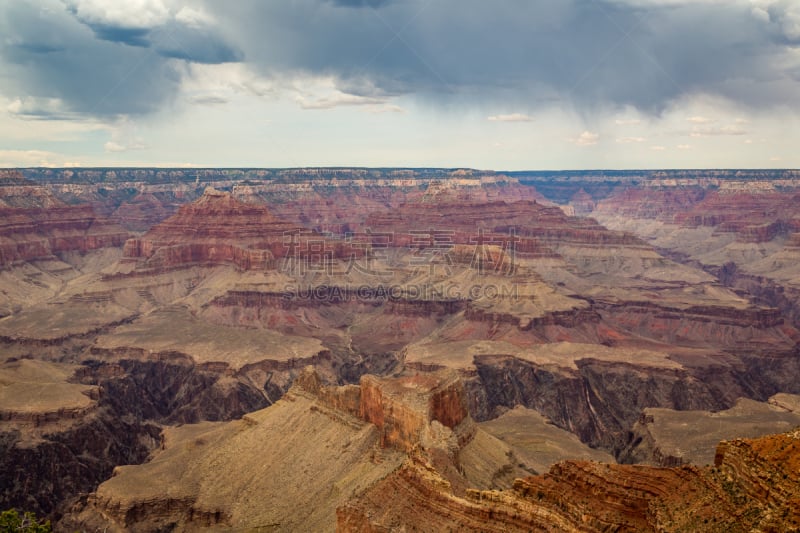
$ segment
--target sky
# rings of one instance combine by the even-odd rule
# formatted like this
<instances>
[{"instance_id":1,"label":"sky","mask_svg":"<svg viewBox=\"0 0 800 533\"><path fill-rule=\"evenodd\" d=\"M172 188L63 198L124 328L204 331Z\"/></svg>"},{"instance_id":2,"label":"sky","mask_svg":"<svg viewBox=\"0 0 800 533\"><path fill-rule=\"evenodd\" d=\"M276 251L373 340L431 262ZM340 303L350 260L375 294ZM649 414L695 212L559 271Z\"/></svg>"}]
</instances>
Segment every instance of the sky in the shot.
<instances>
[{"instance_id":1,"label":"sky","mask_svg":"<svg viewBox=\"0 0 800 533\"><path fill-rule=\"evenodd\" d=\"M616 168L800 168L800 0L264 0L0 0L0 167L55 166L293 167L311 166L466 167L498 170Z\"/></svg>"}]
</instances>

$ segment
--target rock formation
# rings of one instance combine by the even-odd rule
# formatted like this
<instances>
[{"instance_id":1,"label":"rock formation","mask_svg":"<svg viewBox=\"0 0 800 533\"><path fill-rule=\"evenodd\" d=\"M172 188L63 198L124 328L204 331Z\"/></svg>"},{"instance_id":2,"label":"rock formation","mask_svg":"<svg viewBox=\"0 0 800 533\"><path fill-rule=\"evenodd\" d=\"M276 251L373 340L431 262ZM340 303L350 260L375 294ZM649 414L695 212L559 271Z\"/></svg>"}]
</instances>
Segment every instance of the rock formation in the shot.
<instances>
[{"instance_id":1,"label":"rock formation","mask_svg":"<svg viewBox=\"0 0 800 533\"><path fill-rule=\"evenodd\" d=\"M486 436L467 418L459 385L449 375L384 378L363 377L360 386L324 387L312 369L299 376L292 391L273 407L228 424L186 426L168 431L161 450L145 466L117 468L115 476L73 509L62 526L101 528L111 531L144 531L156 528L229 530L258 527L368 532L398 529L480 531L575 531L748 530L795 530L800 524L796 502L800 494L800 434L793 432L751 440L734 440L719 444L713 467L656 468L581 461L559 462L544 475L518 478L505 491L483 487L468 475L477 458L468 450ZM493 466L513 473L511 448L506 458ZM263 455L264 443L270 443L272 454ZM297 506L309 509L308 513L296 513Z\"/></svg>"},{"instance_id":2,"label":"rock formation","mask_svg":"<svg viewBox=\"0 0 800 533\"><path fill-rule=\"evenodd\" d=\"M346 247L341 243L330 244L320 235L288 222L283 222L276 218L262 205L245 204L233 198L231 194L208 188L200 199L193 203L184 206L174 215L152 229L140 238L134 238L125 243L123 257L133 260L141 260L142 268L165 269L195 265L231 264L242 270L263 270L276 268L278 261L287 257L300 260L310 259L320 262L328 258L316 251L316 247L332 253L331 257L345 257Z\"/></svg>"},{"instance_id":3,"label":"rock formation","mask_svg":"<svg viewBox=\"0 0 800 533\"><path fill-rule=\"evenodd\" d=\"M508 176L476 171L329 169L250 170L32 169L0 180L2 254L10 259L0 270L0 365L8 365L0 409L0 440L10 461L1 470L2 501L56 517L75 505L62 527L137 529L258 527L379 531L395 528L500 530L556 528L700 529L714 523L771 524L765 516L783 513L783 503L762 498L742 517L726 512L728 481L701 466L712 461L713 444L682 424L688 419L729 421L716 439L783 431L784 426L762 424L769 398L788 406L798 390L800 224L793 208L798 175L679 171ZM692 524L681 514L695 503L667 501L681 479L699 499L718 498L720 512L699 509ZM62 375L26 380L23 370L32 364L67 365ZM671 465L693 462L698 466L672 470L588 463L585 459ZM26 404L46 387L48 393L30 414L13 402L18 397ZM52 458L65 482L50 495ZM703 453L679 453L682 441L702 443ZM535 181L559 207L519 180ZM122 243L126 234L109 219L140 234ZM754 415L734 415L749 404ZM781 411L775 424L792 421ZM151 462L138 467L156 446Z\"/></svg>"},{"instance_id":4,"label":"rock formation","mask_svg":"<svg viewBox=\"0 0 800 533\"><path fill-rule=\"evenodd\" d=\"M55 256L67 252L85 252L102 248L122 246L129 234L103 217L96 216L91 206L60 206L55 207L31 208L0 208L0 266L40 259L51 259Z\"/></svg>"}]
</instances>

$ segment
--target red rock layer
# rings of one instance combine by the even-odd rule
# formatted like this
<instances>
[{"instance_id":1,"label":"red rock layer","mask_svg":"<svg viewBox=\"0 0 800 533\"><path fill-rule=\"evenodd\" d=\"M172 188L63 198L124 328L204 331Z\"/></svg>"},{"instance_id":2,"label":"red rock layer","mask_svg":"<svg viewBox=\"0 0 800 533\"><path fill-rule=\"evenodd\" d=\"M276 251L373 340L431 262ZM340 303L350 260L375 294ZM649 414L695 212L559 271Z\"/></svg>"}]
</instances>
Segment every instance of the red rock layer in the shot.
<instances>
[{"instance_id":1,"label":"red rock layer","mask_svg":"<svg viewBox=\"0 0 800 533\"><path fill-rule=\"evenodd\" d=\"M295 385L317 396L322 403L360 418L375 425L380 430L382 446L411 451L420 444L425 430L434 420L451 430L468 418L463 384L454 374L425 374L387 379L369 375L363 376L359 386L323 387L316 373L309 367L295 381Z\"/></svg>"},{"instance_id":2,"label":"red rock layer","mask_svg":"<svg viewBox=\"0 0 800 533\"><path fill-rule=\"evenodd\" d=\"M662 189L650 188L631 187L624 188L598 203L596 207L597 211L629 218L657 219L666 222L672 222L674 216L678 213L689 211L706 197L706 190L700 187L674 188L666 188Z\"/></svg>"},{"instance_id":3,"label":"red rock layer","mask_svg":"<svg viewBox=\"0 0 800 533\"><path fill-rule=\"evenodd\" d=\"M463 180L456 174L445 180L419 179L413 172L406 175L398 175L386 180L360 180L358 175L353 174L335 182L272 183L263 185L237 185L234 196L252 203L269 203L277 216L321 231L342 234L353 231L363 231L370 226L365 223L370 214L391 211L405 204L423 203L432 204L457 204L527 201L547 201L533 187L521 185L517 180L500 175L490 175Z\"/></svg>"},{"instance_id":4,"label":"red rock layer","mask_svg":"<svg viewBox=\"0 0 800 533\"><path fill-rule=\"evenodd\" d=\"M146 192L135 197L129 202L122 203L113 213L114 219L118 220L120 225L131 231L145 231L166 219L176 211L175 206L168 204L166 205L154 195Z\"/></svg>"},{"instance_id":5,"label":"red rock layer","mask_svg":"<svg viewBox=\"0 0 800 533\"><path fill-rule=\"evenodd\" d=\"M579 216L590 214L595 209L596 203L592 197L582 188L572 196L569 203L573 208L575 214Z\"/></svg>"},{"instance_id":6,"label":"red rock layer","mask_svg":"<svg viewBox=\"0 0 800 533\"><path fill-rule=\"evenodd\" d=\"M409 461L400 469L337 511L337 532L389 532L401 526L408 530L497 531L575 531L590 532L611 531L630 532L653 531L758 531L784 532L800 530L800 432L749 440L726 441L719 445L714 467L663 468L570 461L557 464L545 475L516 480L512 492L468 490L466 499L455 497L446 481L423 460Z\"/></svg>"},{"instance_id":7,"label":"red rock layer","mask_svg":"<svg viewBox=\"0 0 800 533\"><path fill-rule=\"evenodd\" d=\"M14 170L0 170L0 207L25 208L47 208L60 206L64 206L64 203L57 199L49 188L36 184L29 180L25 179L21 172Z\"/></svg>"},{"instance_id":8,"label":"red rock layer","mask_svg":"<svg viewBox=\"0 0 800 533\"><path fill-rule=\"evenodd\" d=\"M750 193L746 192L730 193L721 193L715 192L709 194L690 211L674 215L674 222L690 226L709 226L716 227L718 231L737 234L737 240L744 242L766 242L787 231L791 219L800 214L798 203L800 195L781 193Z\"/></svg>"},{"instance_id":9,"label":"red rock layer","mask_svg":"<svg viewBox=\"0 0 800 533\"><path fill-rule=\"evenodd\" d=\"M444 379L428 374L387 380L365 375L361 381L361 418L377 426L381 433L381 445L396 447L409 452L420 443L423 431L435 420L447 427L454 428L468 417L462 382L456 378Z\"/></svg>"},{"instance_id":10,"label":"red rock layer","mask_svg":"<svg viewBox=\"0 0 800 533\"><path fill-rule=\"evenodd\" d=\"M203 197L191 204L182 206L177 213L152 229L140 238L131 239L125 243L124 258L140 260L145 268L156 269L168 269L194 264L232 264L243 270L275 268L278 260L285 258L322 262L337 257L349 257L354 251L343 242L333 242L292 223L283 221L273 216L265 206L244 203L235 199L228 193L207 190Z\"/></svg>"},{"instance_id":11,"label":"red rock layer","mask_svg":"<svg viewBox=\"0 0 800 533\"><path fill-rule=\"evenodd\" d=\"M438 239L448 244L481 245L494 245L506 250L538 257L555 255L553 248L558 245L572 244L585 245L642 245L641 241L629 234L608 230L592 219L567 216L560 208L547 206L533 201L509 202L500 201L488 203L446 204L425 203L405 204L390 212L372 214L368 218L365 225L376 233L392 233L395 246L435 247Z\"/></svg>"},{"instance_id":12,"label":"red rock layer","mask_svg":"<svg viewBox=\"0 0 800 533\"><path fill-rule=\"evenodd\" d=\"M64 206L49 208L0 208L0 266L19 261L49 258L58 253L76 251L83 253L100 248L122 246L129 235L123 229L113 224L109 220L96 216L91 206Z\"/></svg>"},{"instance_id":13,"label":"red rock layer","mask_svg":"<svg viewBox=\"0 0 800 533\"><path fill-rule=\"evenodd\" d=\"M720 232L735 233L739 242L767 242L782 234L800 231L800 195L787 192L763 191L759 190L711 191L696 187L686 188L652 189L628 188L598 203L597 211L624 217L654 219L690 227L714 227Z\"/></svg>"}]
</instances>

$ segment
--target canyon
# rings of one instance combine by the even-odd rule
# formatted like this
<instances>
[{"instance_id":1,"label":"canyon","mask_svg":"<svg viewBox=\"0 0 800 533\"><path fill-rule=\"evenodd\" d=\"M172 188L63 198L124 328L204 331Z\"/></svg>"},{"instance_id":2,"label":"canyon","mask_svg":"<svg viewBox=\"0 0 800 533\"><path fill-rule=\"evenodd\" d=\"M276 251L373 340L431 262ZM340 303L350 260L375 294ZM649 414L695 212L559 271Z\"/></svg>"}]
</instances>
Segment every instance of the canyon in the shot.
<instances>
[{"instance_id":1,"label":"canyon","mask_svg":"<svg viewBox=\"0 0 800 533\"><path fill-rule=\"evenodd\" d=\"M521 173L431 169L276 169L272 170L26 169L0 172L0 443L3 448L2 505L49 515L61 530L102 529L125 531L224 529L379 531L406 529L509 530L793 530L799 480L787 466L797 459L800 315L796 253L800 248L800 175L783 172Z\"/></svg>"}]
</instances>

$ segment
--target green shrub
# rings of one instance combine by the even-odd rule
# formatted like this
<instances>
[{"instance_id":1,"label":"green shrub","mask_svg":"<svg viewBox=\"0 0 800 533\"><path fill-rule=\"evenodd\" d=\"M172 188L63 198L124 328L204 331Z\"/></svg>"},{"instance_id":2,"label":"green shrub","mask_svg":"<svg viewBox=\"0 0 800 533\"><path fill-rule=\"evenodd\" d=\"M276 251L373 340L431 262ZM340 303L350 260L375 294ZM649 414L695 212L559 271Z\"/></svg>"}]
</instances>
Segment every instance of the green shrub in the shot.
<instances>
[{"instance_id":1,"label":"green shrub","mask_svg":"<svg viewBox=\"0 0 800 533\"><path fill-rule=\"evenodd\" d=\"M40 523L35 515L30 512L26 512L21 516L14 508L0 513L0 533L16 533L20 532L27 533L50 533L52 528L49 520L44 522Z\"/></svg>"}]
</instances>

